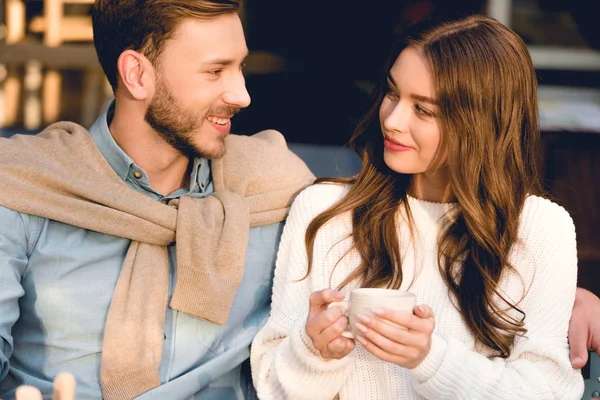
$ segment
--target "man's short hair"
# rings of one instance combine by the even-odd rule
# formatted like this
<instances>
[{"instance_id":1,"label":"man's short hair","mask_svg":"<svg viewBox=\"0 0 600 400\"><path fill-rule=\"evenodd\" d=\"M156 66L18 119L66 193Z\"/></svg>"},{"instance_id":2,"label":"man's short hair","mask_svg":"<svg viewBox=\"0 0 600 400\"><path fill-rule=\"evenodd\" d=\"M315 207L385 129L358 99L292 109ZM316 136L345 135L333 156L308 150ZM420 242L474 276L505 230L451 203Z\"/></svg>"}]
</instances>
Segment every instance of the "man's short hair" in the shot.
<instances>
[{"instance_id":1,"label":"man's short hair","mask_svg":"<svg viewBox=\"0 0 600 400\"><path fill-rule=\"evenodd\" d=\"M209 19L228 13L239 13L242 0L96 0L92 10L92 16L95 48L101 65L114 91L116 91L118 82L117 61L122 52L129 49L140 52L155 65L166 41L171 38L176 28L181 21L188 18Z\"/></svg>"}]
</instances>

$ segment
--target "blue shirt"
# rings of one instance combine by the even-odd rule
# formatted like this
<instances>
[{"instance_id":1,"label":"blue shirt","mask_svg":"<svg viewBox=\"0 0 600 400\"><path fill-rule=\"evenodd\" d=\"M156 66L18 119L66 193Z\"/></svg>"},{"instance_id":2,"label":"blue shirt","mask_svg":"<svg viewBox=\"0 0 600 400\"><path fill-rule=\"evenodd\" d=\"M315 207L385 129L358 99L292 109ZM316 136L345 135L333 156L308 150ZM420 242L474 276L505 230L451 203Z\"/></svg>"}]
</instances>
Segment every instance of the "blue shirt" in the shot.
<instances>
[{"instance_id":1,"label":"blue shirt","mask_svg":"<svg viewBox=\"0 0 600 400\"><path fill-rule=\"evenodd\" d=\"M84 229L0 207L0 398L11 399L18 384L38 386L45 396L51 399L53 378L63 370L74 374L77 380L77 400L101 399L100 370L104 326L114 290L130 240ZM140 396L139 399L241 399L254 397L251 380L245 367L251 341L268 316L275 259L283 222L250 229L244 275L235 296L227 324L223 326L196 319L168 307L164 327L165 338L160 369L161 386ZM115 171L132 189L159 201L183 196L202 197L213 193L209 160L194 159L189 188L181 188L164 197L151 188L146 174L115 142L108 128L112 104L109 104L89 131L101 152ZM172 296L177 271L175 245L169 247L170 269L169 297Z\"/></svg>"}]
</instances>

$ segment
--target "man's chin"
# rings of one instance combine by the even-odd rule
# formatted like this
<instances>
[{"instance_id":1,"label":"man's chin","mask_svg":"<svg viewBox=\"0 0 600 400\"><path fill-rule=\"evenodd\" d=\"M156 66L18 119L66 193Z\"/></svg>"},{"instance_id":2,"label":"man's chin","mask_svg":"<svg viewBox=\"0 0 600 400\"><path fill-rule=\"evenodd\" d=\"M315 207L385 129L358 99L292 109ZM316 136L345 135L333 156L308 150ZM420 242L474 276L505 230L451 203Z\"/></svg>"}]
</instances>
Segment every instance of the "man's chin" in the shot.
<instances>
[{"instance_id":1,"label":"man's chin","mask_svg":"<svg viewBox=\"0 0 600 400\"><path fill-rule=\"evenodd\" d=\"M202 147L198 147L196 148L198 155L202 157L207 159L214 160L222 158L225 154L227 149L225 144L226 143L222 142L210 148Z\"/></svg>"}]
</instances>

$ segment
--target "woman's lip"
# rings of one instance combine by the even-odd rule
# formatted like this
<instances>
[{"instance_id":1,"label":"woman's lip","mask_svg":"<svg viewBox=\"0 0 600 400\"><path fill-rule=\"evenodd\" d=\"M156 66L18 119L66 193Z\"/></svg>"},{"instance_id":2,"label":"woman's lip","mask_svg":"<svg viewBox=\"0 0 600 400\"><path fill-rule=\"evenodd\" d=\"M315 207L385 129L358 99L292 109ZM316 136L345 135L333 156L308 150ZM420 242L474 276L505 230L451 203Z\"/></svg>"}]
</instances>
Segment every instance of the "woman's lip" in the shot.
<instances>
[{"instance_id":1,"label":"woman's lip","mask_svg":"<svg viewBox=\"0 0 600 400\"><path fill-rule=\"evenodd\" d=\"M390 140L388 137L385 137L384 142L384 147L388 150L394 152L404 152L412 150L412 148L404 145L395 141Z\"/></svg>"},{"instance_id":2,"label":"woman's lip","mask_svg":"<svg viewBox=\"0 0 600 400\"><path fill-rule=\"evenodd\" d=\"M411 147L404 144L393 139L386 135L384 135L385 140L389 141L390 142L395 145L404 147L409 148Z\"/></svg>"}]
</instances>

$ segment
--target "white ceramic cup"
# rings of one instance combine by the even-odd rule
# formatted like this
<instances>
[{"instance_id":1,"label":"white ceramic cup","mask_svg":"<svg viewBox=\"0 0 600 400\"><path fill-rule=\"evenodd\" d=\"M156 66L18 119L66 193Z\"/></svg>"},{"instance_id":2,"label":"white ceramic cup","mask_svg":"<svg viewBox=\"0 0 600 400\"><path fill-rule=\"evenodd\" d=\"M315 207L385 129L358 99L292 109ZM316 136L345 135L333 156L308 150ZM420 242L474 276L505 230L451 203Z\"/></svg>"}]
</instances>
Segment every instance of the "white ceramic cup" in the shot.
<instances>
[{"instance_id":1,"label":"white ceramic cup","mask_svg":"<svg viewBox=\"0 0 600 400\"><path fill-rule=\"evenodd\" d=\"M350 329L342 333L342 336L352 339L356 338L357 332L355 324L360 321L356 315L363 314L373 317L372 309L388 309L412 314L416 303L416 296L414 293L392 289L378 288L359 288L351 291L348 300L330 303L327 307L337 306L341 307L348 315Z\"/></svg>"}]
</instances>

